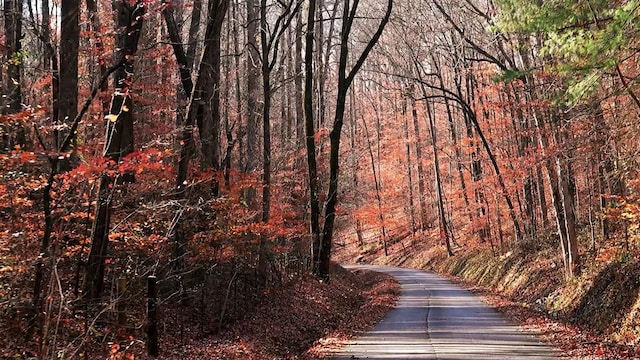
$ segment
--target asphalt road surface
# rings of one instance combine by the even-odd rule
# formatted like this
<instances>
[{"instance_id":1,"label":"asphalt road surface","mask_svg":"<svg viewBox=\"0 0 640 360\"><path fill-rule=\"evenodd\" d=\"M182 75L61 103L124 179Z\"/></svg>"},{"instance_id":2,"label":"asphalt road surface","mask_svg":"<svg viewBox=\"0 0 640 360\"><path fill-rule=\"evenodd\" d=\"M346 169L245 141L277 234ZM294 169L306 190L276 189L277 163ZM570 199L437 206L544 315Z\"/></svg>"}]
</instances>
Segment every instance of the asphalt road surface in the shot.
<instances>
[{"instance_id":1,"label":"asphalt road surface","mask_svg":"<svg viewBox=\"0 0 640 360\"><path fill-rule=\"evenodd\" d=\"M372 270L387 273L397 279L401 286L401 294L396 307L371 331L351 341L334 355L335 360L358 359L382 359L386 360L417 359L434 359L443 360L468 359L557 359L560 355L551 348L505 319L494 310L484 304L472 293L435 274L416 270L399 268L374 266L346 266L346 267Z\"/></svg>"}]
</instances>

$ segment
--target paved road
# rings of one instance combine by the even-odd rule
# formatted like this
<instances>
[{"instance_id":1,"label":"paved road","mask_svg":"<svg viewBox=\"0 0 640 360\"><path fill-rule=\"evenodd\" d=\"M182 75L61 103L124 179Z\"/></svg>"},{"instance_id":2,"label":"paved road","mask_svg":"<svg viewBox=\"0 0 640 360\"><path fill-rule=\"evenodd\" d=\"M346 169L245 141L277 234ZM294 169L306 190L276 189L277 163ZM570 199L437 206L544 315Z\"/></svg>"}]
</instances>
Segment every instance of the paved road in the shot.
<instances>
[{"instance_id":1,"label":"paved road","mask_svg":"<svg viewBox=\"0 0 640 360\"><path fill-rule=\"evenodd\" d=\"M468 291L435 274L408 269L372 266L347 266L351 268L359 268L383 272L393 276L401 283L401 295L396 307L370 332L348 343L346 347L336 353L334 359L338 360L355 359L382 359L386 360L417 359L434 359L443 360L466 359L554 359L559 357L555 351L538 340L504 319L494 310L486 306L474 295Z\"/></svg>"}]
</instances>

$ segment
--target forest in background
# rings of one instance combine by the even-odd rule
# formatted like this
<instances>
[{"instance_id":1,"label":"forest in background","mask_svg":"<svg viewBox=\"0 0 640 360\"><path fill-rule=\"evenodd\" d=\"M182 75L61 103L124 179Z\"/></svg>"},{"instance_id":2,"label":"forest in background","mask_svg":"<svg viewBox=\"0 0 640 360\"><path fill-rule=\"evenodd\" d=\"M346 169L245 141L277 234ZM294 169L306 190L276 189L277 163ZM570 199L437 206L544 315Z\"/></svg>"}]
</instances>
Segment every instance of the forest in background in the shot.
<instances>
[{"instance_id":1,"label":"forest in background","mask_svg":"<svg viewBox=\"0 0 640 360\"><path fill-rule=\"evenodd\" d=\"M110 2L4 0L1 24L0 173L0 319L10 335L1 346L28 349L41 358L70 358L91 348L107 354L107 343L129 338L132 343L155 331L145 318L146 306L170 308L161 321L166 328L195 321L203 337L240 318L270 289L294 282L308 272L328 281L331 251L355 241L364 253L387 249L409 236L446 249L451 257L462 247L488 248L497 256L519 245L535 252L540 239L552 239L563 260L556 270L569 280L583 272L586 258L634 260L638 251L638 123L639 103L635 40L640 20L640 1L559 1L539 3L517 0L475 1L353 1L118 0ZM147 282L157 279L157 294L147 303Z\"/></svg>"}]
</instances>

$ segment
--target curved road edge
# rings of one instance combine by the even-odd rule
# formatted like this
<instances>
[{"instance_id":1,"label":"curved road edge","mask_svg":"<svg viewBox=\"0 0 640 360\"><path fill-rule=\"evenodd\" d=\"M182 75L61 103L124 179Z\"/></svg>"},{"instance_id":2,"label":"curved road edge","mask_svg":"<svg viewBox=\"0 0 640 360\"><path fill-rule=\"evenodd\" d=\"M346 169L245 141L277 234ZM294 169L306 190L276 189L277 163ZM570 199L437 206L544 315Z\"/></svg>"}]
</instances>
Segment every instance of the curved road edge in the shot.
<instances>
[{"instance_id":1,"label":"curved road edge","mask_svg":"<svg viewBox=\"0 0 640 360\"><path fill-rule=\"evenodd\" d=\"M482 303L477 296L446 279L433 273L411 269L366 265L345 265L349 269L362 269L381 272L391 275L400 283L401 293L397 304L373 330L348 342L345 346L334 353L334 360L359 359L395 360L414 359L433 359L444 360L473 359L560 359L560 352L505 319L495 310Z\"/></svg>"}]
</instances>

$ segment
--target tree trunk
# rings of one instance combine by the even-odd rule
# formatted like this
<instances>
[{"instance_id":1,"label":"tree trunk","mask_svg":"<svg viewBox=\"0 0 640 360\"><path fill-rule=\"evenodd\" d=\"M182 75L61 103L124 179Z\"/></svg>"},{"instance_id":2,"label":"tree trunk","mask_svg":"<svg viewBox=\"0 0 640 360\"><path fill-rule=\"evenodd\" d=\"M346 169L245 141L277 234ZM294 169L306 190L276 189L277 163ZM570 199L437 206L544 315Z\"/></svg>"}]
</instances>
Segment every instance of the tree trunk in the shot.
<instances>
[{"instance_id":1,"label":"tree trunk","mask_svg":"<svg viewBox=\"0 0 640 360\"><path fill-rule=\"evenodd\" d=\"M4 0L4 17L5 39L5 52L7 71L7 77L6 81L7 87L5 90L7 97L6 103L3 107L3 113L14 113L20 111L22 102L21 79L21 75L20 71L23 59L21 58L22 22L22 8L23 1L17 0Z\"/></svg>"},{"instance_id":2,"label":"tree trunk","mask_svg":"<svg viewBox=\"0 0 640 360\"><path fill-rule=\"evenodd\" d=\"M376 198L378 206L378 216L380 223L382 239L383 247L385 256L388 256L386 233L381 197L381 193L380 184L378 178L379 177L376 169L373 151L370 139L367 125L365 119L363 118L363 123L365 131L365 135L367 142L371 163L376 193Z\"/></svg>"},{"instance_id":3,"label":"tree trunk","mask_svg":"<svg viewBox=\"0 0 640 360\"><path fill-rule=\"evenodd\" d=\"M325 221L322 230L318 254L314 254L314 274L322 279L328 279L333 235L338 197L339 163L339 152L341 133L343 124L347 92L354 78L380 37L391 15L393 0L388 0L386 12L375 33L371 38L362 52L355 62L352 69L347 74L347 64L349 48L348 42L352 24L355 17L359 0L354 0L352 7L349 6L349 1L347 0L344 5L338 73L338 85L333 128L330 134L329 184L324 214Z\"/></svg>"},{"instance_id":4,"label":"tree trunk","mask_svg":"<svg viewBox=\"0 0 640 360\"><path fill-rule=\"evenodd\" d=\"M4 16L5 52L7 75L6 82L7 86L4 92L7 96L0 111L0 114L12 114L18 112L22 109L21 70L23 60L21 56L23 1L19 0L4 0ZM19 145L24 148L26 144L26 135L24 127L20 124L0 124L0 152L6 152L12 150L14 146Z\"/></svg>"},{"instance_id":5,"label":"tree trunk","mask_svg":"<svg viewBox=\"0 0 640 360\"><path fill-rule=\"evenodd\" d=\"M464 115L466 130L466 135L470 143L471 151L470 155L471 167L471 177L474 184L474 194L476 206L478 206L477 216L485 222L486 217L486 202L484 190L480 181L484 178L484 173L481 162L479 158L480 149L474 136L474 128L472 116L475 117L475 115L465 111ZM465 76L466 96L466 102L473 107L475 100L475 81L470 68L465 64L467 75ZM484 223L478 234L481 242L486 241L489 234L486 223ZM459 97L462 97L461 87L459 85L458 90Z\"/></svg>"},{"instance_id":6,"label":"tree trunk","mask_svg":"<svg viewBox=\"0 0 640 360\"><path fill-rule=\"evenodd\" d=\"M416 230L416 224L414 204L414 189L412 173L411 148L411 144L409 134L409 126L408 119L406 113L407 104L406 99L402 101L403 107L403 120L404 118L403 126L406 148L407 174L408 178L409 206L412 237Z\"/></svg>"},{"instance_id":7,"label":"tree trunk","mask_svg":"<svg viewBox=\"0 0 640 360\"><path fill-rule=\"evenodd\" d=\"M232 84L227 78L222 99L228 105L223 108L224 127L226 147L222 162L224 178L224 185L227 190L230 186L232 161L232 152L235 141L233 137L234 122L233 124L230 119L231 106L231 90ZM226 33L225 54L230 55L231 46L232 40L232 23L236 23L233 21L227 21L226 28ZM225 56L223 71L225 74L229 74L233 72L230 56ZM232 10L234 13L232 19L235 17L235 5Z\"/></svg>"},{"instance_id":8,"label":"tree trunk","mask_svg":"<svg viewBox=\"0 0 640 360\"><path fill-rule=\"evenodd\" d=\"M271 124L270 120L271 100L271 74L268 37L267 10L266 0L260 0L260 27L262 76L263 98L262 114L263 126L263 146L262 153L263 163L262 186L262 215L261 219L264 224L268 223L270 215L271 165L271 139L270 128ZM259 243L259 251L258 271L263 277L266 273L266 249L267 235L262 233Z\"/></svg>"},{"instance_id":9,"label":"tree trunk","mask_svg":"<svg viewBox=\"0 0 640 360\"><path fill-rule=\"evenodd\" d=\"M42 24L39 36L45 47L45 59L44 61L45 69L51 73L51 119L53 119L54 125L57 121L59 116L59 105L58 101L59 97L59 66L57 53L52 44L50 30L50 25L49 0L42 0L41 4L42 14ZM54 146L59 149L59 131L54 128ZM108 85L105 81L102 86L106 88Z\"/></svg>"},{"instance_id":10,"label":"tree trunk","mask_svg":"<svg viewBox=\"0 0 640 360\"><path fill-rule=\"evenodd\" d=\"M98 65L100 69L100 76L104 75L107 69L104 57L104 46L101 35L103 31L99 16L98 15L98 8L95 0L86 0L86 4L89 15L89 19L91 24L91 29L93 33L94 43L96 49L98 53ZM106 116L109 112L109 97L107 93L108 85L105 81L100 88L100 97L103 113Z\"/></svg>"},{"instance_id":11,"label":"tree trunk","mask_svg":"<svg viewBox=\"0 0 640 360\"><path fill-rule=\"evenodd\" d=\"M577 266L577 241L575 238L575 229L568 229L568 226L575 226L575 221L572 213L572 209L568 208L565 201L570 201L570 193L568 184L564 178L566 177L563 161L559 158L560 154L554 155L554 159L548 157L544 162L546 169L547 179L551 188L552 202L554 209L564 265L564 274L566 278L572 277ZM534 116L538 144L543 153L542 156L547 156L546 152L549 145L549 141L544 133L543 122L539 116ZM558 129L553 129L554 135L556 141L560 140ZM568 213L572 218L566 219ZM558 121L557 119L553 123L554 126ZM570 236L574 236L573 240Z\"/></svg>"},{"instance_id":12,"label":"tree trunk","mask_svg":"<svg viewBox=\"0 0 640 360\"><path fill-rule=\"evenodd\" d=\"M617 181L615 171L615 160L611 154L612 150L607 142L607 138L609 129L605 121L603 110L599 102L593 106L594 126L598 156L597 159L598 178L600 197L601 227L601 233L603 240L608 239L615 230L612 222L607 212L612 205L615 206L614 201L607 199L607 195L622 195L620 187L616 185Z\"/></svg>"},{"instance_id":13,"label":"tree trunk","mask_svg":"<svg viewBox=\"0 0 640 360\"><path fill-rule=\"evenodd\" d=\"M191 104L185 104L186 100L192 98L193 88L193 84L191 76L191 63L183 47L179 31L174 14L174 9L168 0L163 0L163 8L162 12L165 22L169 39L171 42L175 57L178 65L182 89L179 91L178 102L184 104L191 110ZM180 152L176 167L177 169L175 192L174 197L179 201L183 199L185 195L185 183L187 179L189 160L190 155L193 150L193 122L184 121L184 114L179 110L176 115L176 125L181 132L180 141ZM184 265L184 248L186 241L186 235L181 220L181 209L177 209L177 217L173 231L174 259L174 269L176 273L180 273L183 269ZM193 115L190 119L193 121Z\"/></svg>"},{"instance_id":14,"label":"tree trunk","mask_svg":"<svg viewBox=\"0 0 640 360\"><path fill-rule=\"evenodd\" d=\"M123 0L119 0L115 5L117 12L117 51L116 55L117 63L124 63L123 67L119 68L114 75L115 90L110 107L110 113L107 117L107 130L104 155L107 159L117 164L120 159L133 151L133 118L132 114L133 106L129 93L133 75L133 57L137 50L145 9L142 1L137 2L132 6ZM104 267L107 254L111 207L111 186L115 180L108 175L103 173L100 180L95 217L92 232L92 244L86 268L83 291L83 297L88 300L98 300L102 295L104 283ZM124 175L124 182L133 180L131 176Z\"/></svg>"},{"instance_id":15,"label":"tree trunk","mask_svg":"<svg viewBox=\"0 0 640 360\"><path fill-rule=\"evenodd\" d=\"M294 67L295 74L294 81L294 92L296 119L296 131L298 148L304 146L305 126L305 119L303 93L303 81L304 77L302 52L303 48L302 40L303 36L303 30L302 13L300 13L297 18L295 30L295 44Z\"/></svg>"},{"instance_id":16,"label":"tree trunk","mask_svg":"<svg viewBox=\"0 0 640 360\"><path fill-rule=\"evenodd\" d=\"M269 222L271 201L270 197L271 189L271 127L270 116L272 95L271 76L278 59L279 46L281 38L286 31L301 6L301 2L296 3L294 8L294 1L292 0L285 4L281 3L284 7L272 27L267 23L268 15L267 0L261 0L260 5L260 22L261 66L263 93L263 149L262 206L262 222L266 224ZM265 274L266 258L266 238L267 234L262 234L259 244L258 257L258 270L260 274Z\"/></svg>"},{"instance_id":17,"label":"tree trunk","mask_svg":"<svg viewBox=\"0 0 640 360\"><path fill-rule=\"evenodd\" d=\"M62 0L60 13L61 21L60 46L60 63L59 76L60 80L59 97L59 112L57 122L57 126L67 129L69 125L74 119L77 113L78 99L78 66L79 34L80 30L79 25L79 0ZM68 158L59 162L59 172L70 169L73 165L70 158ZM59 135L61 140L66 137L68 130L64 130ZM75 134L70 148L75 148Z\"/></svg>"},{"instance_id":18,"label":"tree trunk","mask_svg":"<svg viewBox=\"0 0 640 360\"><path fill-rule=\"evenodd\" d=\"M455 153L456 167L463 197L467 209L470 209L470 202L467 194L466 185L463 172L462 156L460 152L460 148L458 145L456 128L450 101L446 96L444 98L444 103L447 115L449 133ZM436 59L432 54L432 61L436 69L436 72L441 89L445 89L445 85L441 68ZM469 210L468 214L470 222L473 222L473 212Z\"/></svg>"},{"instance_id":19,"label":"tree trunk","mask_svg":"<svg viewBox=\"0 0 640 360\"><path fill-rule=\"evenodd\" d=\"M220 144L219 137L221 120L220 105L220 76L221 34L223 21L229 4L229 0L208 0L208 17L204 40L204 46L198 80L202 82L194 90L194 99L199 101L202 112L202 118L198 124L202 150L202 169L220 170ZM214 177L212 188L212 192L215 197L218 193L218 184Z\"/></svg>"},{"instance_id":20,"label":"tree trunk","mask_svg":"<svg viewBox=\"0 0 640 360\"><path fill-rule=\"evenodd\" d=\"M261 110L258 101L259 92L260 56L258 49L258 40L260 35L258 26L260 22L259 8L257 0L246 0L247 12L247 92L247 107L246 148L246 157L247 171L251 173L257 171L259 163L258 136L259 133L258 126ZM247 199L249 203L253 208L255 199L255 189L248 190Z\"/></svg>"},{"instance_id":21,"label":"tree trunk","mask_svg":"<svg viewBox=\"0 0 640 360\"><path fill-rule=\"evenodd\" d=\"M317 50L318 62L317 66L318 68L318 117L319 129L325 125L326 115L326 83L329 73L331 63L330 58L332 51L335 27L335 23L337 15L338 6L338 2L334 2L332 12L326 20L323 13L326 9L326 4L324 0L320 0L317 21L319 28L317 31L318 35L318 52ZM328 32L325 38L324 24L325 20L329 22Z\"/></svg>"},{"instance_id":22,"label":"tree trunk","mask_svg":"<svg viewBox=\"0 0 640 360\"><path fill-rule=\"evenodd\" d=\"M235 72L240 75L241 72L239 43L240 35L238 27L238 4L234 1L232 1L232 23L233 45ZM241 127L243 123L241 82L241 76L235 76L234 86L235 86L236 123L238 127ZM239 129L237 132L237 137L236 141L239 142L238 163L243 162L242 145L242 135Z\"/></svg>"},{"instance_id":23,"label":"tree trunk","mask_svg":"<svg viewBox=\"0 0 640 360\"><path fill-rule=\"evenodd\" d=\"M350 112L349 121L350 146L352 157L351 157L352 179L352 183L353 189L357 192L359 189L357 160L355 155L356 153L356 118L357 114L356 107L356 99L354 87L351 87L350 100L350 104L349 108ZM356 235L358 240L358 245L363 247L364 241L362 227L362 223L357 216L353 216L354 218ZM360 202L356 199L356 207L360 206Z\"/></svg>"},{"instance_id":24,"label":"tree trunk","mask_svg":"<svg viewBox=\"0 0 640 360\"><path fill-rule=\"evenodd\" d=\"M445 244L448 256L453 256L454 254L451 247L451 241L448 229L446 216L444 206L444 201L441 182L439 164L439 158L437 144L437 133L434 119L435 115L428 99L426 99L425 104L432 140L432 148L434 156L434 163L435 183L437 198L440 229L440 235L441 241Z\"/></svg>"},{"instance_id":25,"label":"tree trunk","mask_svg":"<svg viewBox=\"0 0 640 360\"><path fill-rule=\"evenodd\" d=\"M305 59L304 63L305 69L304 104L306 147L308 171L308 177L310 197L310 218L311 242L312 274L319 274L320 268L320 261L321 243L319 187L316 158L316 148L314 139L315 131L313 104L313 54L314 32L316 4L315 0L309 0L307 19L307 26L305 38Z\"/></svg>"},{"instance_id":26,"label":"tree trunk","mask_svg":"<svg viewBox=\"0 0 640 360\"><path fill-rule=\"evenodd\" d=\"M538 198L538 202L540 206L541 223L543 228L547 226L549 221L548 218L548 210L547 205L546 194L544 186L544 183L541 166L536 166L536 176L537 180L536 182L536 186Z\"/></svg>"},{"instance_id":27,"label":"tree trunk","mask_svg":"<svg viewBox=\"0 0 640 360\"><path fill-rule=\"evenodd\" d=\"M564 226L565 236L561 237L563 254L565 262L565 273L568 278L572 278L579 273L579 264L577 244L575 201L575 193L572 188L573 178L568 160L570 158L565 154L560 153L555 156L555 168L557 176L559 195L559 210L562 211L562 218L557 221L564 221ZM564 121L560 112L565 112L561 109L556 109L552 114L552 125L554 133L554 139L557 146L566 142L567 138Z\"/></svg>"},{"instance_id":28,"label":"tree trunk","mask_svg":"<svg viewBox=\"0 0 640 360\"><path fill-rule=\"evenodd\" d=\"M315 53L316 55L316 69L315 74L317 77L316 86L317 86L316 121L317 121L316 128L321 130L325 125L325 111L324 107L325 101L325 96L324 92L325 86L325 82L323 60L324 44L325 40L324 25L324 20L325 0L318 0L315 19L316 25L315 33L316 37L315 41L316 47ZM320 152L322 152L322 144L320 144Z\"/></svg>"},{"instance_id":29,"label":"tree trunk","mask_svg":"<svg viewBox=\"0 0 640 360\"><path fill-rule=\"evenodd\" d=\"M412 116L415 136L416 158L418 178L418 194L420 213L420 227L422 231L426 230L427 226L426 192L425 189L425 174L423 166L422 145L422 141L420 133L420 127L418 119L418 115L416 101L413 95L413 88L410 93L411 95Z\"/></svg>"}]
</instances>

